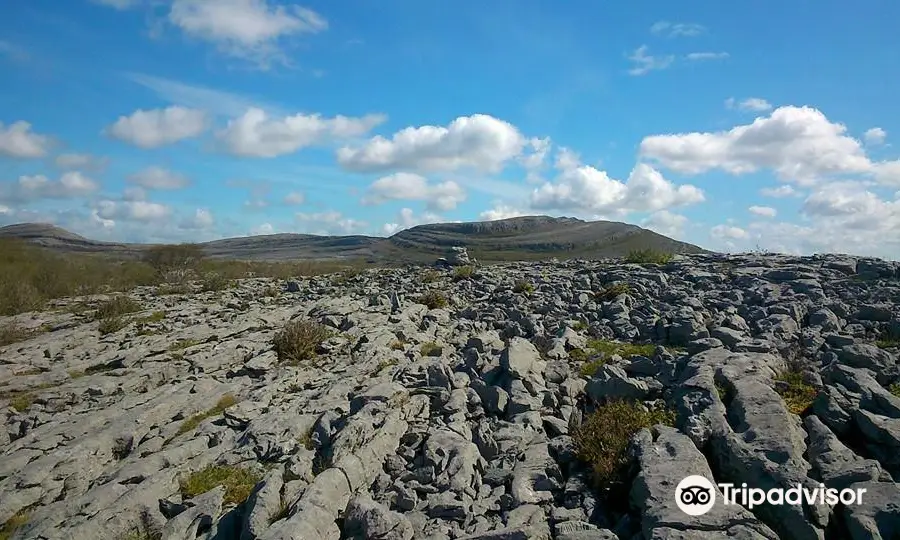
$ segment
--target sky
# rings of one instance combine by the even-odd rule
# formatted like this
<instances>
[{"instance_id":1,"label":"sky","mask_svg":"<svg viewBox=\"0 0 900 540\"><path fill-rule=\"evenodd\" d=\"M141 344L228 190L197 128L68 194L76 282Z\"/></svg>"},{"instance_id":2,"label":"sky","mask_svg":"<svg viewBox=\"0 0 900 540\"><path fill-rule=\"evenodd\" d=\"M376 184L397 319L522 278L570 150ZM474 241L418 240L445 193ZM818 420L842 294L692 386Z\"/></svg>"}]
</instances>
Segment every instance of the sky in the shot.
<instances>
[{"instance_id":1,"label":"sky","mask_svg":"<svg viewBox=\"0 0 900 540\"><path fill-rule=\"evenodd\" d=\"M801 2L759 0L751 5L705 0L620 2L528 0L454 1L362 0L6 0L0 32L0 224L47 221L96 240L181 242L280 232L387 236L417 224L546 215L627 222L716 251L762 250L804 254L832 252L900 259L900 114L896 105L900 79L900 3L874 0Z\"/></svg>"}]
</instances>

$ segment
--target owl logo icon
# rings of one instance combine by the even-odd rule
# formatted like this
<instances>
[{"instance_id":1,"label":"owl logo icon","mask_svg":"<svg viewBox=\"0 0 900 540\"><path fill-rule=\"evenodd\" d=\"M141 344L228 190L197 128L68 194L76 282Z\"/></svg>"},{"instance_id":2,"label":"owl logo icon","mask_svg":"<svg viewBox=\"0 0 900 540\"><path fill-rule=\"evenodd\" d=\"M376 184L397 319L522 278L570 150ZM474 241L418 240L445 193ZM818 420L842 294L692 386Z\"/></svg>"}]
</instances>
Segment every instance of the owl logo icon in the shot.
<instances>
[{"instance_id":1,"label":"owl logo icon","mask_svg":"<svg viewBox=\"0 0 900 540\"><path fill-rule=\"evenodd\" d=\"M678 507L686 514L692 516L699 516L708 512L714 506L716 495L715 485L705 477L697 475L691 475L681 480L675 490L675 501Z\"/></svg>"}]
</instances>

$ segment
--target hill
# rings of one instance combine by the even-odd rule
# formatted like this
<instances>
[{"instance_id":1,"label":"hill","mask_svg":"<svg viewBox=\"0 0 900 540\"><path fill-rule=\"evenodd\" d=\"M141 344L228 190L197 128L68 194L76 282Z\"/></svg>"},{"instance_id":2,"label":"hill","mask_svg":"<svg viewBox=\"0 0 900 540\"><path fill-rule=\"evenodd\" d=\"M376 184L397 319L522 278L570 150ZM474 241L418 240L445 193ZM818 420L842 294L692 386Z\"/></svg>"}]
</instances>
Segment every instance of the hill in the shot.
<instances>
[{"instance_id":1,"label":"hill","mask_svg":"<svg viewBox=\"0 0 900 540\"><path fill-rule=\"evenodd\" d=\"M289 233L231 238L200 243L207 255L214 258L250 260L345 259L365 259L375 262L425 262L441 255L451 246L467 246L471 255L484 262L508 260L530 260L553 258L593 258L621 256L634 249L650 249L675 253L701 253L706 251L697 246L678 241L634 225L605 221L585 221L573 218L556 218L544 216L527 216L487 222L446 223L421 225L404 230L387 238L363 236L326 236ZM136 257L151 244L101 242L91 240L49 224L25 223L0 227L0 237L18 238L61 252L83 252Z\"/></svg>"}]
</instances>

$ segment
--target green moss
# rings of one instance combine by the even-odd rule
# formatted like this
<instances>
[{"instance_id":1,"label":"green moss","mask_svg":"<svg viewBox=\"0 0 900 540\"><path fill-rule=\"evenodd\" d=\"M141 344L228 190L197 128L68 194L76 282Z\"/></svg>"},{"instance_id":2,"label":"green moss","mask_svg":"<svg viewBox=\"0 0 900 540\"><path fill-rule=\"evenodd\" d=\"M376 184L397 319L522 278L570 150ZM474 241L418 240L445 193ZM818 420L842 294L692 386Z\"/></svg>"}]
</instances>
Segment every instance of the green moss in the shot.
<instances>
[{"instance_id":1,"label":"green moss","mask_svg":"<svg viewBox=\"0 0 900 540\"><path fill-rule=\"evenodd\" d=\"M876 346L883 349L894 348L900 348L900 339L896 338L889 338L885 339L879 340L875 342Z\"/></svg>"},{"instance_id":2,"label":"green moss","mask_svg":"<svg viewBox=\"0 0 900 540\"><path fill-rule=\"evenodd\" d=\"M809 408L816 397L818 392L816 388L803 381L802 373L794 371L786 371L779 374L775 379L783 384L776 384L776 390L783 398L787 407L790 412L800 415Z\"/></svg>"},{"instance_id":3,"label":"green moss","mask_svg":"<svg viewBox=\"0 0 900 540\"><path fill-rule=\"evenodd\" d=\"M893 395L897 397L900 397L900 383L892 383L888 388L889 392Z\"/></svg>"}]
</instances>

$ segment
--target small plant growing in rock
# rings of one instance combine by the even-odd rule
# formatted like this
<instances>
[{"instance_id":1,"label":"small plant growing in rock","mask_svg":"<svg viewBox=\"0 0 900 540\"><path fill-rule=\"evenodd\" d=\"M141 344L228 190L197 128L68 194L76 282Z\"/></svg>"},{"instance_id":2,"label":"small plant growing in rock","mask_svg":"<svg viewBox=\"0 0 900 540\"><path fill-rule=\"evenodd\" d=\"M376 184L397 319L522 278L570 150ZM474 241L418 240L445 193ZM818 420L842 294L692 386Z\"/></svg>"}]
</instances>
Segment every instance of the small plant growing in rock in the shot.
<instances>
[{"instance_id":1,"label":"small plant growing in rock","mask_svg":"<svg viewBox=\"0 0 900 540\"><path fill-rule=\"evenodd\" d=\"M100 304L95 313L95 320L119 317L142 310L142 306L138 302L127 296L117 296Z\"/></svg>"},{"instance_id":2,"label":"small plant growing in rock","mask_svg":"<svg viewBox=\"0 0 900 540\"><path fill-rule=\"evenodd\" d=\"M804 381L801 373L797 371L785 371L777 376L775 388L778 393L782 396L789 411L799 415L806 411L815 399L818 393L816 388Z\"/></svg>"},{"instance_id":3,"label":"small plant growing in rock","mask_svg":"<svg viewBox=\"0 0 900 540\"><path fill-rule=\"evenodd\" d=\"M470 279L474 276L475 270L474 266L468 265L455 268L452 277L453 281L460 281Z\"/></svg>"},{"instance_id":4,"label":"small plant growing in rock","mask_svg":"<svg viewBox=\"0 0 900 540\"><path fill-rule=\"evenodd\" d=\"M644 249L640 250L632 250L626 255L625 260L627 263L648 264L665 264L669 262L673 259L673 255L670 253L649 249Z\"/></svg>"},{"instance_id":5,"label":"small plant growing in rock","mask_svg":"<svg viewBox=\"0 0 900 540\"><path fill-rule=\"evenodd\" d=\"M19 412L24 412L33 404L34 400L34 395L27 393L21 393L14 396L10 399L10 407Z\"/></svg>"},{"instance_id":6,"label":"small plant growing in rock","mask_svg":"<svg viewBox=\"0 0 900 540\"><path fill-rule=\"evenodd\" d=\"M441 274L434 270L428 270L422 274L421 279L421 283L433 283L439 281L441 278Z\"/></svg>"},{"instance_id":7,"label":"small plant growing in rock","mask_svg":"<svg viewBox=\"0 0 900 540\"><path fill-rule=\"evenodd\" d=\"M418 298L417 302L425 305L430 309L436 309L448 307L449 302L445 294L439 291L432 290L423 294Z\"/></svg>"},{"instance_id":8,"label":"small plant growing in rock","mask_svg":"<svg viewBox=\"0 0 900 540\"><path fill-rule=\"evenodd\" d=\"M652 344L642 344L623 343L598 339L593 339L588 341L588 348L597 353L602 353L607 356L616 354L626 359L635 356L641 356L652 357L655 351L656 346Z\"/></svg>"},{"instance_id":9,"label":"small plant growing in rock","mask_svg":"<svg viewBox=\"0 0 900 540\"><path fill-rule=\"evenodd\" d=\"M282 330L275 335L273 340L274 348L280 362L294 364L315 358L318 348L333 334L329 328L315 321L298 319L285 324Z\"/></svg>"},{"instance_id":10,"label":"small plant growing in rock","mask_svg":"<svg viewBox=\"0 0 900 540\"><path fill-rule=\"evenodd\" d=\"M194 429L205 419L222 414L226 409L237 403L237 399L231 394L226 394L218 401L214 407L205 411L192 416L183 421L178 430L176 436L186 433Z\"/></svg>"},{"instance_id":11,"label":"small plant growing in rock","mask_svg":"<svg viewBox=\"0 0 900 540\"><path fill-rule=\"evenodd\" d=\"M0 325L0 346L8 345L29 339L34 333L28 330L15 322L9 322Z\"/></svg>"},{"instance_id":12,"label":"small plant growing in rock","mask_svg":"<svg viewBox=\"0 0 900 540\"><path fill-rule=\"evenodd\" d=\"M389 358L380 361L376 368L375 373L377 373L388 367L392 366L397 365L398 361L394 358Z\"/></svg>"},{"instance_id":13,"label":"small plant growing in rock","mask_svg":"<svg viewBox=\"0 0 900 540\"><path fill-rule=\"evenodd\" d=\"M889 338L877 340L875 343L878 348L885 349L896 348L900 348L900 338L896 337L889 337Z\"/></svg>"},{"instance_id":14,"label":"small plant growing in rock","mask_svg":"<svg viewBox=\"0 0 900 540\"><path fill-rule=\"evenodd\" d=\"M442 347L436 343L432 342L425 342L420 347L420 352L423 356L427 357L434 356L440 356L442 353Z\"/></svg>"},{"instance_id":15,"label":"small plant growing in rock","mask_svg":"<svg viewBox=\"0 0 900 540\"><path fill-rule=\"evenodd\" d=\"M213 292L225 290L232 282L223 275L216 272L212 272L205 275L202 283L201 290L204 292Z\"/></svg>"},{"instance_id":16,"label":"small plant growing in rock","mask_svg":"<svg viewBox=\"0 0 900 540\"><path fill-rule=\"evenodd\" d=\"M407 343L403 340L399 339L394 339L389 345L390 350L404 351Z\"/></svg>"},{"instance_id":17,"label":"small plant growing in rock","mask_svg":"<svg viewBox=\"0 0 900 540\"><path fill-rule=\"evenodd\" d=\"M631 438L640 430L657 424L674 425L674 413L667 410L648 410L640 402L624 401L610 401L598 407L594 412L587 416L582 424L575 429L573 436L576 454L580 460L591 466L594 480L598 488L604 488L624 480L624 473L628 463L627 450Z\"/></svg>"},{"instance_id":18,"label":"small plant growing in rock","mask_svg":"<svg viewBox=\"0 0 900 540\"><path fill-rule=\"evenodd\" d=\"M513 292L520 294L530 295L534 293L535 289L534 285L530 281L524 280L519 280L514 283L513 288Z\"/></svg>"},{"instance_id":19,"label":"small plant growing in rock","mask_svg":"<svg viewBox=\"0 0 900 540\"><path fill-rule=\"evenodd\" d=\"M900 398L900 383L893 383L888 387L888 391L893 395L896 397Z\"/></svg>"},{"instance_id":20,"label":"small plant growing in rock","mask_svg":"<svg viewBox=\"0 0 900 540\"><path fill-rule=\"evenodd\" d=\"M116 332L126 327L129 323L128 319L121 316L110 317L101 319L98 328L101 335L105 335Z\"/></svg>"},{"instance_id":21,"label":"small plant growing in rock","mask_svg":"<svg viewBox=\"0 0 900 540\"><path fill-rule=\"evenodd\" d=\"M588 329L588 325L586 322L582 321L579 320L573 324L572 329L576 331L581 332L585 331Z\"/></svg>"},{"instance_id":22,"label":"small plant growing in rock","mask_svg":"<svg viewBox=\"0 0 900 540\"><path fill-rule=\"evenodd\" d=\"M210 465L199 471L194 472L180 481L180 490L183 497L188 499L207 492L220 485L225 487L224 504L240 504L248 498L256 484L262 479L259 474L251 470L235 466L221 465Z\"/></svg>"},{"instance_id":23,"label":"small plant growing in rock","mask_svg":"<svg viewBox=\"0 0 900 540\"><path fill-rule=\"evenodd\" d=\"M617 283L595 293L595 300L602 302L609 302L621 295L630 293L632 288L626 283Z\"/></svg>"},{"instance_id":24,"label":"small plant growing in rock","mask_svg":"<svg viewBox=\"0 0 900 540\"><path fill-rule=\"evenodd\" d=\"M178 339L168 347L168 351L173 352L183 350L187 348L195 346L201 343L197 340L193 339Z\"/></svg>"},{"instance_id":25,"label":"small plant growing in rock","mask_svg":"<svg viewBox=\"0 0 900 540\"><path fill-rule=\"evenodd\" d=\"M29 522L30 518L29 512L26 510L20 510L0 526L0 540L7 540L13 536L17 530Z\"/></svg>"}]
</instances>

